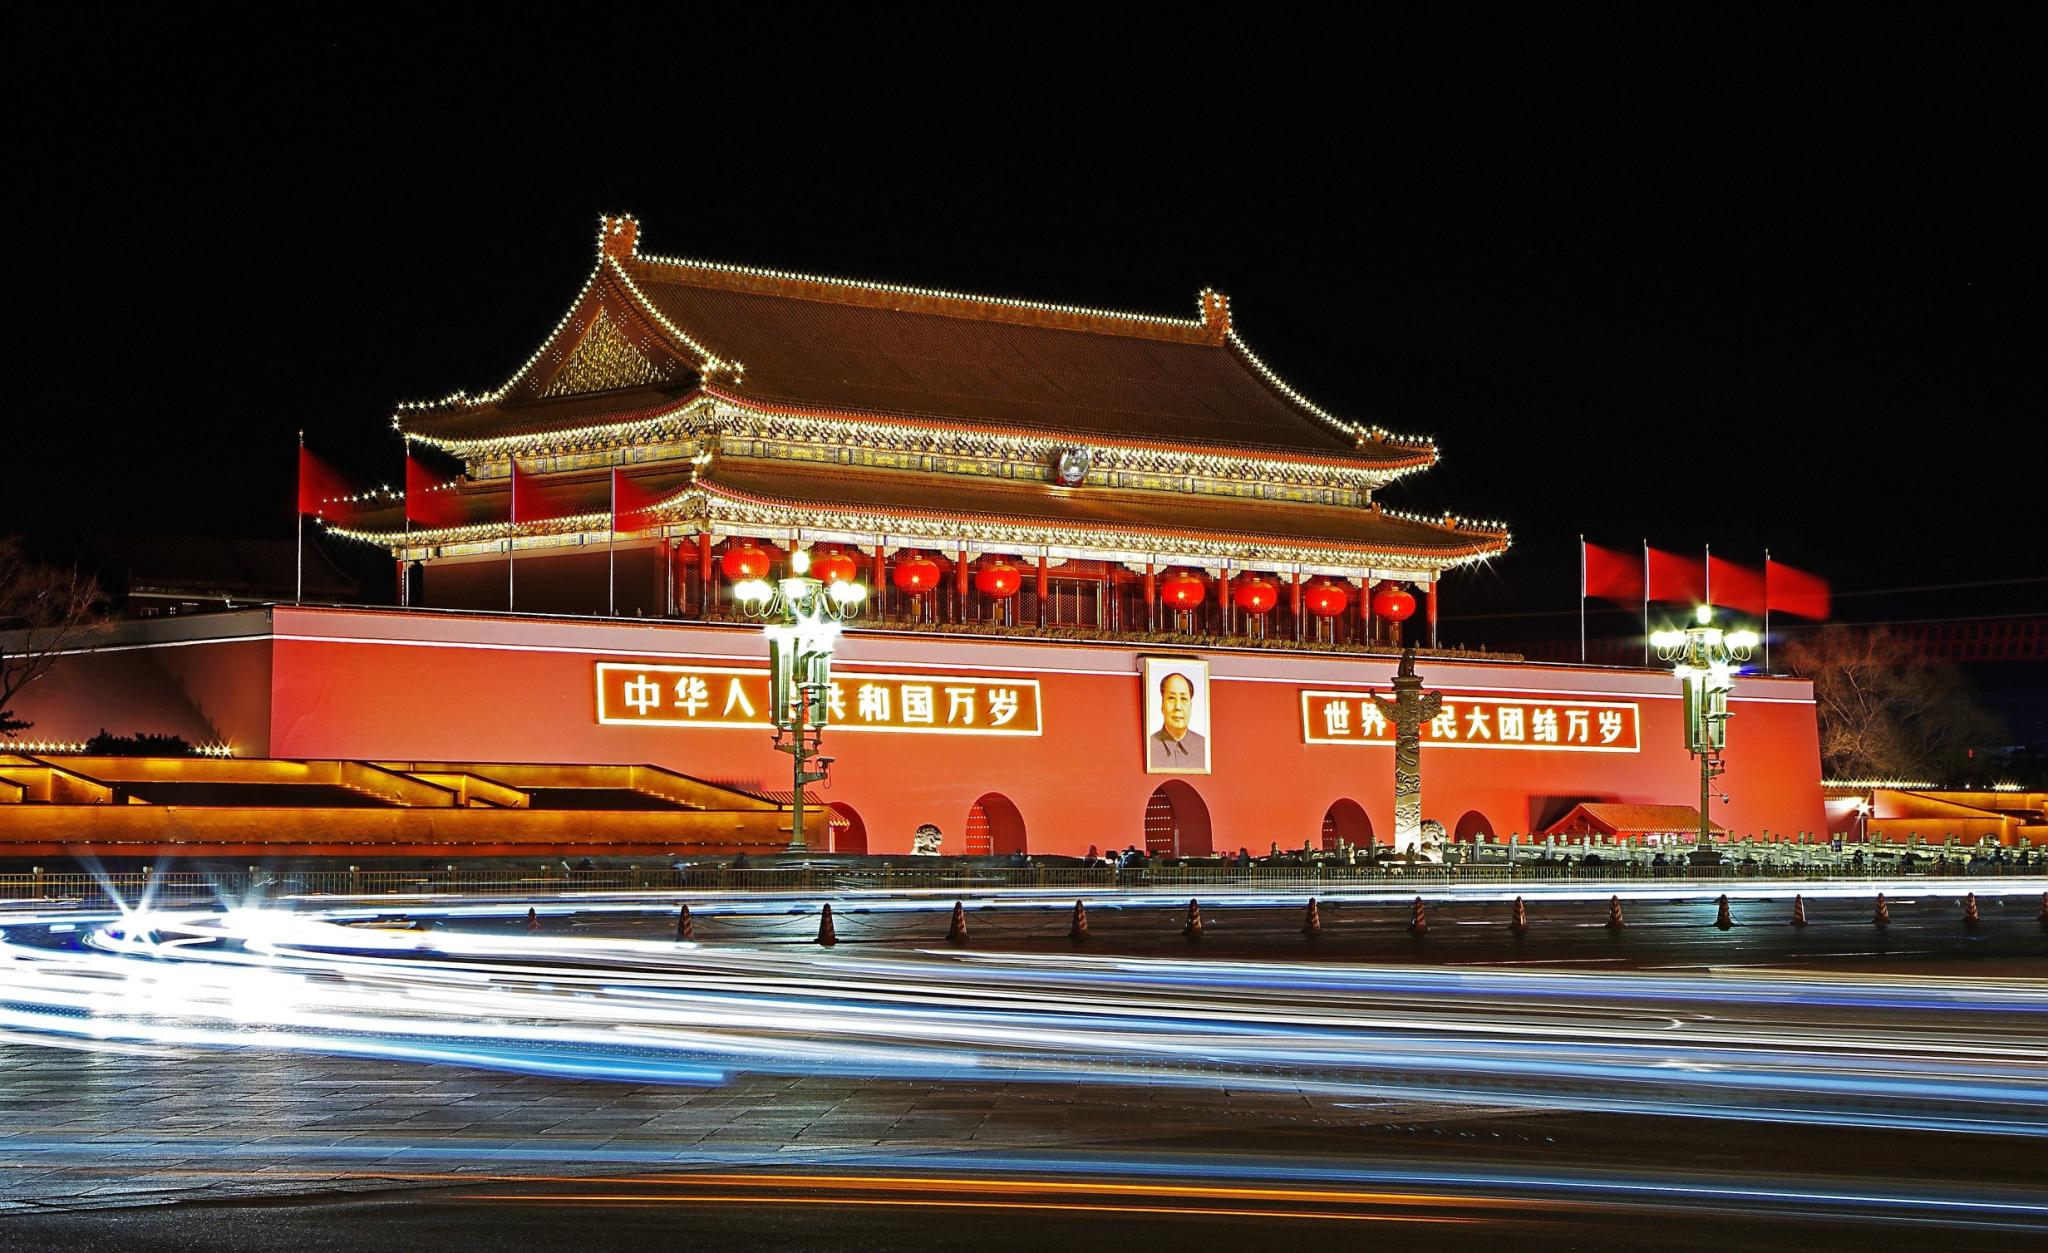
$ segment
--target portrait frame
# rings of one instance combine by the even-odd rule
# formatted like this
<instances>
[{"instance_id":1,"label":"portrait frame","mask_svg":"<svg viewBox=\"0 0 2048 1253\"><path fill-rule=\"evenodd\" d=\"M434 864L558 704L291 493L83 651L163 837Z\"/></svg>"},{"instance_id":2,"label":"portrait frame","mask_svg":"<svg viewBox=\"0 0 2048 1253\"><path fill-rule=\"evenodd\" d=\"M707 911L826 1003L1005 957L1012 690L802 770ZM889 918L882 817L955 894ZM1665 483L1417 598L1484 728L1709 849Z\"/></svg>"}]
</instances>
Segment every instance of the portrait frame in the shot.
<instances>
[{"instance_id":1,"label":"portrait frame","mask_svg":"<svg viewBox=\"0 0 2048 1253\"><path fill-rule=\"evenodd\" d=\"M1213 752L1209 662L1195 656L1141 656L1142 709L1140 750L1147 774L1168 775L1210 775ZM1192 698L1186 717L1186 731L1182 737L1167 737L1166 714L1162 700L1162 686L1169 676L1185 678ZM1193 743L1196 747L1192 753L1177 753L1163 745L1162 738L1173 738L1176 744Z\"/></svg>"}]
</instances>

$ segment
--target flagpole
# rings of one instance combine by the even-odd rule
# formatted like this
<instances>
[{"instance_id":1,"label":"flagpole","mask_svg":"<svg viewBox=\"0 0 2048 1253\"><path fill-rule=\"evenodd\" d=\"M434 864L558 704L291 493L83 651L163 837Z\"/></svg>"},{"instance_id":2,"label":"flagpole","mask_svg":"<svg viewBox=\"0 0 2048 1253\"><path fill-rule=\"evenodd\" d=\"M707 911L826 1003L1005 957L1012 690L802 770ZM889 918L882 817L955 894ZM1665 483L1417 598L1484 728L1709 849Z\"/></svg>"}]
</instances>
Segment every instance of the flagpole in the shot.
<instances>
[{"instance_id":1,"label":"flagpole","mask_svg":"<svg viewBox=\"0 0 2048 1253\"><path fill-rule=\"evenodd\" d=\"M1646 537L1642 540L1643 548L1643 627L1644 663L1646 667L1650 664L1649 647L1650 621L1650 590L1649 549Z\"/></svg>"},{"instance_id":2,"label":"flagpole","mask_svg":"<svg viewBox=\"0 0 2048 1253\"><path fill-rule=\"evenodd\" d=\"M1581 661L1583 665L1587 660L1587 635L1585 602L1587 591L1587 571L1586 550L1584 536L1581 532L1579 538L1581 553L1581 586L1579 614L1581 621Z\"/></svg>"},{"instance_id":3,"label":"flagpole","mask_svg":"<svg viewBox=\"0 0 2048 1253\"><path fill-rule=\"evenodd\" d=\"M303 575L304 521L303 501L304 483L304 446L303 429L298 431L299 455L297 468L299 481L298 492L301 499L295 501L296 543L295 605L303 604Z\"/></svg>"},{"instance_id":4,"label":"flagpole","mask_svg":"<svg viewBox=\"0 0 2048 1253\"><path fill-rule=\"evenodd\" d=\"M519 473L515 458L510 458L510 484L508 514L508 534L506 538L506 549L508 561L508 612L516 612L516 557L513 544L513 532L517 523L517 494L519 482Z\"/></svg>"},{"instance_id":5,"label":"flagpole","mask_svg":"<svg viewBox=\"0 0 2048 1253\"><path fill-rule=\"evenodd\" d=\"M611 504L608 534L608 616L616 616L615 592L616 546L616 536L618 516L618 471L615 467L611 473Z\"/></svg>"},{"instance_id":6,"label":"flagpole","mask_svg":"<svg viewBox=\"0 0 2048 1253\"><path fill-rule=\"evenodd\" d=\"M1764 634L1764 657L1766 674L1770 673L1770 622L1771 600L1769 593L1770 552L1766 547L1765 552L1764 581L1765 585Z\"/></svg>"},{"instance_id":7,"label":"flagpole","mask_svg":"<svg viewBox=\"0 0 2048 1253\"><path fill-rule=\"evenodd\" d=\"M1707 607L1711 610L1713 603L1711 593L1711 543L1703 545L1703 591Z\"/></svg>"}]
</instances>

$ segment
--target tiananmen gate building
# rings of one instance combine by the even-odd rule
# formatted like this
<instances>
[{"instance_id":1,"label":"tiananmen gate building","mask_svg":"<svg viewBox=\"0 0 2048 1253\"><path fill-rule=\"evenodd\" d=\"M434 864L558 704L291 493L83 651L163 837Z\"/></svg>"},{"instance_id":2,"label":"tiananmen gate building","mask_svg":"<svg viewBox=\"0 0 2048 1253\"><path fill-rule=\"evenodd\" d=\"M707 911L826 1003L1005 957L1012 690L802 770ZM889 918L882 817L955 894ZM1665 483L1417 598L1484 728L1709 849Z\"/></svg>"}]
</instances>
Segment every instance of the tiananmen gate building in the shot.
<instances>
[{"instance_id":1,"label":"tiananmen gate building","mask_svg":"<svg viewBox=\"0 0 2048 1253\"><path fill-rule=\"evenodd\" d=\"M645 764L755 795L789 797L788 763L770 748L762 631L731 595L734 579L775 575L801 549L822 578L860 580L871 592L836 656L826 750L835 760L812 844L902 854L928 826L949 854L1068 853L1135 844L1180 857L1310 843L1388 844L1393 825L1392 733L1379 706L1403 644L1444 707L1423 733L1423 811L1457 838L1542 831L1581 805L1696 804L1699 775L1684 747L1678 687L1666 670L1549 665L1440 645L1437 609L1461 570L1507 551L1503 524L1390 510L1378 493L1436 462L1435 444L1327 413L1271 372L1241 339L1224 296L1203 291L1194 317L1155 317L796 275L646 254L633 218L605 218L592 276L548 340L497 390L401 407L392 420L420 453L404 494L332 503L330 533L390 550L402 574L392 609L282 605L122 624L101 652L74 658L22 701L39 737L77 740L139 708L151 726L248 757L396 762ZM1739 835L1825 830L1814 704L1806 681L1742 676L1715 825Z\"/></svg>"}]
</instances>

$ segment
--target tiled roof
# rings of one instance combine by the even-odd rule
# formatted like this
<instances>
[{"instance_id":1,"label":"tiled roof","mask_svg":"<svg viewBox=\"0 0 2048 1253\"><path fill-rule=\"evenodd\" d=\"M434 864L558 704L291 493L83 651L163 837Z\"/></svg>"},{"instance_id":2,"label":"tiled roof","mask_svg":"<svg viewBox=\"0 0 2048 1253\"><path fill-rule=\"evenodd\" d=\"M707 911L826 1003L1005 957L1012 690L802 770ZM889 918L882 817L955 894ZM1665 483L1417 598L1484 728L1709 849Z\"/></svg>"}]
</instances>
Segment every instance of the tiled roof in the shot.
<instances>
[{"instance_id":1,"label":"tiled roof","mask_svg":"<svg viewBox=\"0 0 2048 1253\"><path fill-rule=\"evenodd\" d=\"M717 497L785 512L800 526L835 512L910 518L1011 523L1053 531L1122 532L1135 536L1242 539L1249 546L1335 548L1388 557L1439 560L1504 550L1507 540L1499 532L1458 528L1357 507L1097 487L1061 488L1048 483L922 472L864 469L838 465L728 458L716 461L701 475L701 486ZM584 473L542 478L537 489L551 515L603 514L609 507L609 476ZM508 511L507 482L464 483L455 493L459 526L504 524ZM633 475L635 487L662 497L674 496L692 484L687 469ZM348 523L348 530L394 540L404 521L395 507Z\"/></svg>"},{"instance_id":2,"label":"tiled roof","mask_svg":"<svg viewBox=\"0 0 2048 1253\"><path fill-rule=\"evenodd\" d=\"M456 399L402 413L404 428L437 439L472 439L550 431L680 398L701 381L763 408L911 417L972 428L1006 428L1086 441L1143 440L1289 454L1308 454L1398 466L1427 465L1435 455L1427 441L1404 442L1319 412L1256 361L1231 329L1228 303L1219 294L1204 293L1199 318L1146 317L905 289L641 256L634 247L637 225L623 244L608 241L596 275L549 345L506 387L488 397ZM600 303L666 382L580 396L545 398L545 380L568 360Z\"/></svg>"},{"instance_id":3,"label":"tiled roof","mask_svg":"<svg viewBox=\"0 0 2048 1253\"><path fill-rule=\"evenodd\" d=\"M1064 488L1038 482L776 462L729 460L716 463L704 479L713 490L802 512L837 509L931 518L1013 521L1029 525L1198 537L1228 536L1321 546L1350 547L1395 555L1441 556L1496 551L1506 546L1496 532L1458 532L1439 524L1396 517L1365 508L1096 487Z\"/></svg>"}]
</instances>

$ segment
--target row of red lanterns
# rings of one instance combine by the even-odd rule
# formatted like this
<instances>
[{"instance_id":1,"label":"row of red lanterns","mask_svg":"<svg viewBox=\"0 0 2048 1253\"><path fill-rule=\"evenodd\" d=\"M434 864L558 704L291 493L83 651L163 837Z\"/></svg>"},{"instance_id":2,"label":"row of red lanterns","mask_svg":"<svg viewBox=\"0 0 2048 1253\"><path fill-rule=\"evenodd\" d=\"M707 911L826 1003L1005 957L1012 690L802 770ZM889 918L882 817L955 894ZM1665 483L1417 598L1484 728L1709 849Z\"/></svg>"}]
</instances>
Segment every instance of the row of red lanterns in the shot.
<instances>
[{"instance_id":1,"label":"row of red lanterns","mask_svg":"<svg viewBox=\"0 0 2048 1253\"><path fill-rule=\"evenodd\" d=\"M908 556L895 563L892 579L898 590L914 595L937 588L941 573L938 563L925 556ZM1022 587L1022 573L1016 565L999 560L982 564L974 574L974 587L983 594L999 601L1015 595ZM765 578L772 563L768 553L752 543L730 547L721 559L721 568L728 579L739 581ZM1318 579L1302 588L1302 603L1309 612L1325 619L1341 615L1350 604L1351 594L1345 584ZM1199 576L1185 571L1170 576L1158 586L1162 602L1174 610L1190 610L1202 605L1208 587ZM1231 598L1239 610L1261 616L1276 606L1280 592L1272 581L1251 576L1238 581ZM1406 621L1416 610L1415 597L1403 586L1388 583L1372 596L1371 609L1376 616L1394 622ZM850 554L835 549L812 557L811 573L827 584L854 580L858 575L859 561Z\"/></svg>"},{"instance_id":2,"label":"row of red lanterns","mask_svg":"<svg viewBox=\"0 0 2048 1253\"><path fill-rule=\"evenodd\" d=\"M1326 580L1317 580L1303 586L1302 606L1317 617L1334 618L1345 612L1351 602L1351 593L1343 583ZM1238 609L1253 616L1263 615L1277 604L1280 590L1272 581L1249 576L1237 582L1231 596ZM1405 621L1415 612L1416 602L1412 593L1400 585L1387 584L1372 597L1371 608L1378 617L1395 622ZM1195 575L1183 573L1172 577L1161 588L1166 603L1175 608L1193 608L1202 602L1205 590L1202 580Z\"/></svg>"}]
</instances>

